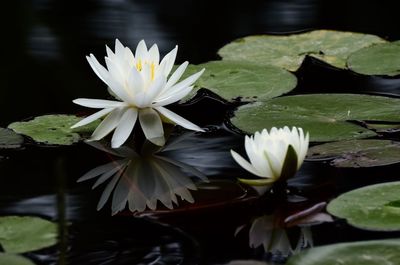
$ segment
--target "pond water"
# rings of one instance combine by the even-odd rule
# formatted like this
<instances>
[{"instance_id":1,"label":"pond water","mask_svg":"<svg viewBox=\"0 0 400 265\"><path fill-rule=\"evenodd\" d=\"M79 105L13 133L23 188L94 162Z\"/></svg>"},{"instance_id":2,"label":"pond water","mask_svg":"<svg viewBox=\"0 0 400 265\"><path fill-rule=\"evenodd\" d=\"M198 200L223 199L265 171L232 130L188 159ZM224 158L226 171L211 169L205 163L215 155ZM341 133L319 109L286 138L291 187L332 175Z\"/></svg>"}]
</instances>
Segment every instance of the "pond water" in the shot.
<instances>
[{"instance_id":1,"label":"pond water","mask_svg":"<svg viewBox=\"0 0 400 265\"><path fill-rule=\"evenodd\" d=\"M59 147L38 145L28 138L24 149L0 149L0 215L21 215L38 216L58 223L58 244L48 248L23 254L39 264L224 264L232 260L243 259L263 260L273 264L284 264L290 247L296 251L310 246L311 239L314 246L342 242L399 237L400 233L366 231L352 227L342 220L329 221L329 216L323 215L325 203L340 194L365 185L398 180L399 164L372 168L340 169L330 166L327 161L306 161L294 178L288 181L287 190L277 187L261 197L251 188L237 182L237 178L250 175L231 159L229 150L233 149L243 153L243 137L228 121L228 117L241 103L229 103L207 90L201 90L193 100L182 105L172 105L171 110L208 129L205 133L194 133L179 129L172 132L168 144L154 156L154 147L143 146L138 154L129 149L111 151L106 142L93 145L81 143L71 146ZM251 4L235 1L128 1L121 0L81 1L9 1L6 5L10 13L4 37L6 63L2 65L2 87L0 91L0 127L5 127L12 122L50 113L68 113L86 115L86 110L71 103L76 97L107 98L107 90L95 76L84 58L90 53L100 55L104 53L104 44L112 46L116 37L133 49L141 39L158 44L162 55L179 44L178 63L186 60L195 64L217 59L217 50L238 37L266 33L285 33L306 31L312 29L334 29L374 34L389 40L400 39L394 6L373 1L366 3L306 0L290 1L255 1ZM362 93L400 97L400 78L364 76L331 67L308 57L296 74L298 85L290 94L324 93ZM110 172L109 179L92 190L93 185L101 174L123 167L137 174L149 175L145 184L133 177L108 196L103 193L111 179L119 180ZM175 199L173 194L159 198L162 202L144 205L142 200L126 193L139 189L138 194L158 194L167 185L176 187L174 193L185 199ZM249 247L249 230L264 238L274 235L269 245L271 252ZM86 172L109 164L90 180L77 182ZM311 218L306 222L292 215L310 209L303 214ZM399 139L398 133L383 135L388 139ZM172 177L176 183L168 183L159 175ZM284 219L292 216L285 229L280 227ZM124 199L129 200L129 208L139 210L133 213L125 207ZM101 197L105 205L97 205ZM139 159L134 169L129 167ZM197 184L197 191L190 190ZM173 203L174 209L167 209Z\"/></svg>"}]
</instances>

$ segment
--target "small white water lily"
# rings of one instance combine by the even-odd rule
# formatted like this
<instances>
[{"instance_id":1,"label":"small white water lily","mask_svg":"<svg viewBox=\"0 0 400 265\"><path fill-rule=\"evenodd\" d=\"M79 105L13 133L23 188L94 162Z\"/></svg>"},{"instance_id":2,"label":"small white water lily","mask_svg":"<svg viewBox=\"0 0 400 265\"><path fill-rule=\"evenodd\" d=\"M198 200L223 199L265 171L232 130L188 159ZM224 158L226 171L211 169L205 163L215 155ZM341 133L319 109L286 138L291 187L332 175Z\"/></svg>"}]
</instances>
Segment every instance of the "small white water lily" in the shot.
<instances>
[{"instance_id":1,"label":"small white water lily","mask_svg":"<svg viewBox=\"0 0 400 265\"><path fill-rule=\"evenodd\" d=\"M266 185L274 182L281 178L287 178L292 177L302 164L307 153L309 141L309 134L304 135L302 128L293 127L291 131L287 126L283 127L278 129L274 127L268 132L265 128L261 133L255 132L254 136L245 136L245 149L250 162L246 160L235 151L231 150L231 155L238 164L251 173L255 175L266 179L258 181L256 180L241 180L253 185Z\"/></svg>"},{"instance_id":2,"label":"small white water lily","mask_svg":"<svg viewBox=\"0 0 400 265\"><path fill-rule=\"evenodd\" d=\"M100 140L115 129L111 142L113 148L119 147L127 140L133 129L138 118L146 138L155 144L160 145L165 145L164 133L162 123L162 117L190 130L203 131L196 125L164 107L180 100L193 90L193 84L200 76L204 70L190 76L182 81L178 82L186 69L188 62L184 62L170 75L176 58L177 46L160 61L159 49L155 43L148 51L145 41L140 41L136 49L135 55L117 39L114 53L106 46L107 55L105 59L107 69L100 64L93 54L86 57L95 74L109 87L109 91L117 100L109 100L78 98L72 102L86 107L103 109L83 119L70 128L82 126L92 122L102 117L106 116L93 133L90 140Z\"/></svg>"}]
</instances>

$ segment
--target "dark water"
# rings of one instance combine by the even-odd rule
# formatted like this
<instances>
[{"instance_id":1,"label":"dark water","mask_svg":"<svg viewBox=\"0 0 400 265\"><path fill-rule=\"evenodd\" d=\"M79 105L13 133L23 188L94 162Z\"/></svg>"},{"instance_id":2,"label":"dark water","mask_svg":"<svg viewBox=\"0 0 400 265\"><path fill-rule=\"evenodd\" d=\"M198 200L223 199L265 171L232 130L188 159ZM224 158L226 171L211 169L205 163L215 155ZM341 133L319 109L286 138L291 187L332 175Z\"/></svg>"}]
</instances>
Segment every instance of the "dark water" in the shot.
<instances>
[{"instance_id":1,"label":"dark water","mask_svg":"<svg viewBox=\"0 0 400 265\"><path fill-rule=\"evenodd\" d=\"M248 174L234 164L228 153L230 149L241 150L242 137L231 130L224 121L234 107L205 92L194 102L185 106L172 106L173 110L208 128L208 132L200 135L176 132L172 139L182 138L180 148L168 151L168 157L195 167L211 179L211 184L203 183L199 191L193 192L195 204L180 202L180 206L172 212L161 206L155 211L148 210L133 217L129 211L123 211L117 216L111 216L110 201L99 211L95 210L103 188L91 189L94 181L76 183L77 179L89 170L110 162L110 155L88 145L83 144L60 148L48 148L31 145L22 150L0 151L0 215L35 215L59 222L61 242L56 246L25 255L40 264L222 264L234 259L266 259L279 263L285 261L283 257L264 252L262 248L253 249L248 246L248 230L254 218L275 213L278 219L332 198L336 195L360 186L396 179L399 166L362 170L337 170L322 162L306 162L299 173L288 183L289 201L275 193L259 200L253 191L236 183L235 178ZM84 57L91 52L98 56L104 54L104 44L113 45L115 38L119 38L126 46L135 47L139 40L144 39L149 43L157 43L162 54L179 44L178 63L187 60L193 64L218 59L216 52L220 47L236 38L252 34L297 32L320 28L353 31L375 34L390 40L400 39L395 1L323 1L309 0L287 1L147 1L54 1L38 0L34 1L9 1L2 6L7 12L3 42L3 60L0 76L2 83L0 91L0 127L6 127L10 122L50 113L76 113L85 111L70 102L77 97L107 98L107 91L91 70ZM361 76L332 68L308 58L297 74L299 85L292 93L336 92L375 93L400 96L400 79ZM356 240L400 236L393 233L365 232L348 226L343 222L337 221L311 227L315 245ZM297 226L287 230L292 246L298 241L300 232ZM236 229L243 225L247 226L234 237Z\"/></svg>"}]
</instances>

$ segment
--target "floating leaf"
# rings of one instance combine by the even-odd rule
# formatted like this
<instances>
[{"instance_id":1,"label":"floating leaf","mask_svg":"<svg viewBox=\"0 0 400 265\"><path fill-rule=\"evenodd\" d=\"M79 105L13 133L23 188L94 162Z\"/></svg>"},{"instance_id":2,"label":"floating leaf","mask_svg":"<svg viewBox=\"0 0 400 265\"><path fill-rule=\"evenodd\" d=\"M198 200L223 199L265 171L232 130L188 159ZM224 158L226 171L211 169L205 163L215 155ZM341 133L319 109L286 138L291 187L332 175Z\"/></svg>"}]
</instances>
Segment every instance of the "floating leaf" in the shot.
<instances>
[{"instance_id":1,"label":"floating leaf","mask_svg":"<svg viewBox=\"0 0 400 265\"><path fill-rule=\"evenodd\" d=\"M206 69L203 74L196 83L196 88L206 88L228 100L240 97L247 101L252 101L256 99L268 99L276 97L288 92L295 88L297 81L296 77L286 70L273 66L262 66L255 64L236 62L212 61L198 65L190 65L185 73L188 76L197 72L204 68Z\"/></svg>"},{"instance_id":2,"label":"floating leaf","mask_svg":"<svg viewBox=\"0 0 400 265\"><path fill-rule=\"evenodd\" d=\"M0 243L5 252L14 253L22 253L41 249L53 245L58 241L56 240L57 234L57 227L55 223L36 217L5 216L0 218Z\"/></svg>"},{"instance_id":3,"label":"floating leaf","mask_svg":"<svg viewBox=\"0 0 400 265\"><path fill-rule=\"evenodd\" d=\"M54 145L70 145L77 142L82 139L81 134L87 134L93 132L99 122L94 122L86 126L80 127L76 129L71 129L70 127L82 119L73 115L55 115L45 115L36 117L32 120L24 122L15 122L9 125L8 127L18 133L26 135L30 137L37 142Z\"/></svg>"},{"instance_id":4,"label":"floating leaf","mask_svg":"<svg viewBox=\"0 0 400 265\"><path fill-rule=\"evenodd\" d=\"M387 240L361 241L362 242L343 243L328 245L327 246L317 247L303 251L291 257L285 265L364 265L368 265L397 264L400 259L400 240L396 239L389 239Z\"/></svg>"},{"instance_id":5,"label":"floating leaf","mask_svg":"<svg viewBox=\"0 0 400 265\"><path fill-rule=\"evenodd\" d=\"M262 65L273 65L281 67L291 71L296 71L300 66L307 55L317 58L329 64L339 68L346 68L346 60L350 54L362 48L377 43L381 43L385 41L377 36L359 33L324 30L317 30L300 34L286 35L267 35L251 36L236 40L220 49L218 53L224 60L245 61Z\"/></svg>"},{"instance_id":6,"label":"floating leaf","mask_svg":"<svg viewBox=\"0 0 400 265\"><path fill-rule=\"evenodd\" d=\"M13 254L4 253L0 253L0 264L9 265L34 265L34 263L30 260L22 256L17 255Z\"/></svg>"},{"instance_id":7,"label":"floating leaf","mask_svg":"<svg viewBox=\"0 0 400 265\"><path fill-rule=\"evenodd\" d=\"M395 133L400 131L400 124L389 124L371 123L367 123L365 124L367 128L375 131L379 133Z\"/></svg>"},{"instance_id":8,"label":"floating leaf","mask_svg":"<svg viewBox=\"0 0 400 265\"><path fill-rule=\"evenodd\" d=\"M0 128L0 149L3 148L19 148L23 142L24 140L22 136L18 134L17 134L11 130L10 129Z\"/></svg>"},{"instance_id":9,"label":"floating leaf","mask_svg":"<svg viewBox=\"0 0 400 265\"><path fill-rule=\"evenodd\" d=\"M392 43L386 43L378 44L358 50L349 56L347 63L348 67L353 71L361 74L368 75L382 75L393 76L400 75L400 42L396 42Z\"/></svg>"},{"instance_id":10,"label":"floating leaf","mask_svg":"<svg viewBox=\"0 0 400 265\"><path fill-rule=\"evenodd\" d=\"M343 194L333 200L328 204L327 211L337 217L346 219L349 224L364 229L382 231L400 231L400 208L398 203L400 191L400 182L389 182L363 187Z\"/></svg>"},{"instance_id":11,"label":"floating leaf","mask_svg":"<svg viewBox=\"0 0 400 265\"><path fill-rule=\"evenodd\" d=\"M315 146L309 149L308 154L308 159L314 159L333 158L331 165L338 167L351 167L355 168L362 167L366 167L383 166L398 163L400 162L400 142L396 142L388 140L353 140L349 141L333 142Z\"/></svg>"},{"instance_id":12,"label":"floating leaf","mask_svg":"<svg viewBox=\"0 0 400 265\"><path fill-rule=\"evenodd\" d=\"M310 133L311 141L330 141L347 140L370 137L375 135L374 132L349 121L362 121L366 120L373 121L400 122L400 99L386 97L354 94L310 94L282 97L273 99L266 101L242 106L235 112L235 116L231 120L234 125L243 131L253 133L256 131L260 131L264 128L270 129L272 127L294 126L301 127Z\"/></svg>"}]
</instances>

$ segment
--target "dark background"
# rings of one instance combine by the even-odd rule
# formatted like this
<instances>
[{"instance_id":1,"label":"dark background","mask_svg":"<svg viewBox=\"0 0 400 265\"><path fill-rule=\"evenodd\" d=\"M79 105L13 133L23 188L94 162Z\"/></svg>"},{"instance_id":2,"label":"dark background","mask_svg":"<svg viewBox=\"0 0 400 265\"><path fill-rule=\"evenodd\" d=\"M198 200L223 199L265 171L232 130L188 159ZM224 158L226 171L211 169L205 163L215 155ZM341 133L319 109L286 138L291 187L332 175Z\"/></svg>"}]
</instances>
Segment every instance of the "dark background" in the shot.
<instances>
[{"instance_id":1,"label":"dark background","mask_svg":"<svg viewBox=\"0 0 400 265\"><path fill-rule=\"evenodd\" d=\"M217 50L225 44L239 37L253 34L272 33L278 34L316 29L331 29L361 32L375 34L390 40L400 39L398 12L396 1L324 1L320 0L264 1L204 0L200 1L180 0L165 1L145 0L136 1L112 0L87 1L55 0L33 0L29 1L10 1L2 4L3 29L0 97L0 126L4 127L13 121L49 113L74 113L84 110L70 102L78 97L103 98L107 96L105 85L94 75L84 56L93 53L101 62L105 52L105 43L113 48L115 38L119 38L124 44L134 49L140 39L145 39L148 45L157 43L163 55L178 44L178 63L187 60L192 63L199 63L218 58L216 54Z\"/></svg>"}]
</instances>

